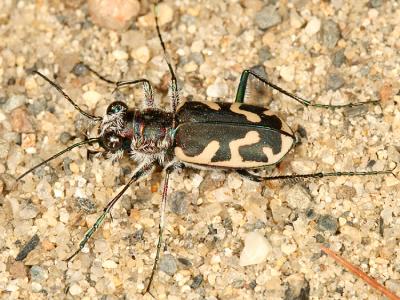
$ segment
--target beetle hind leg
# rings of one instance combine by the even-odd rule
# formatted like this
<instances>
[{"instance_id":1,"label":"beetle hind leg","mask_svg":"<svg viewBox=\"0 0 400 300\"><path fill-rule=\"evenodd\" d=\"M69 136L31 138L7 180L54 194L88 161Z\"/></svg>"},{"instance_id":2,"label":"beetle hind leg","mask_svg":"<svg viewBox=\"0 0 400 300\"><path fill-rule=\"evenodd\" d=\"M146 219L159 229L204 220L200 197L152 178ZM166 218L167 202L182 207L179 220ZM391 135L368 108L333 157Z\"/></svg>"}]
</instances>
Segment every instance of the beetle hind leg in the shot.
<instances>
[{"instance_id":1,"label":"beetle hind leg","mask_svg":"<svg viewBox=\"0 0 400 300\"><path fill-rule=\"evenodd\" d=\"M284 181L286 180L296 182L303 179L316 178L330 177L349 176L363 176L376 175L391 174L395 176L393 172L397 166L396 164L395 167L391 169L388 169L380 171L367 171L331 172L321 172L306 174L292 174L288 175L268 176L260 176L251 172L247 170L243 169L237 171L240 175L253 181L259 182L264 181L282 180Z\"/></svg>"},{"instance_id":2,"label":"beetle hind leg","mask_svg":"<svg viewBox=\"0 0 400 300\"><path fill-rule=\"evenodd\" d=\"M246 93L247 86L250 75L254 77L265 84L274 89L305 106L310 106L328 109L334 109L347 107L351 107L369 104L379 104L379 101L375 100L356 103L352 103L341 105L336 105L312 103L308 100L307 100L276 85L265 78L261 76L252 70L247 69L242 72L239 85L237 91L235 102L239 103L243 103Z\"/></svg>"}]
</instances>

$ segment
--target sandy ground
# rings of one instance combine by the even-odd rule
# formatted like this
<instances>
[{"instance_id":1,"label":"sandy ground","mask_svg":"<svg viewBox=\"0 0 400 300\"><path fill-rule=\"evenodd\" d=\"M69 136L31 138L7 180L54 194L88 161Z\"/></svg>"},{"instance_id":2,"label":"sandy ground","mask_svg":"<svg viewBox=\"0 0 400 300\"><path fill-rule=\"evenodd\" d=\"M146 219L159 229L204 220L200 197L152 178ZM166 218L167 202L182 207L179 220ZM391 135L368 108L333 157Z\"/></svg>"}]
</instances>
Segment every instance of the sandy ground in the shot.
<instances>
[{"instance_id":1,"label":"sandy ground","mask_svg":"<svg viewBox=\"0 0 400 300\"><path fill-rule=\"evenodd\" d=\"M0 167L2 192L0 202L0 297L6 299L140 299L152 266L158 232L161 174L160 169L146 180L131 187L113 210L113 221L109 217L81 253L69 265L63 260L76 250L84 233L126 181L136 164L126 158L116 163L97 157L87 161L86 147L76 149L29 175L15 188L9 190L10 175L16 177L35 164L84 137L85 122L67 101L41 78L26 72L36 68L57 81L82 108L96 115L102 115L115 96L111 94L114 87L89 74L70 71L81 60L113 80L148 78L154 85L161 108L168 108L167 88L169 76L148 7L143 3L138 16L126 30L118 32L94 25L89 16L87 5L79 5L79 1L17 1L0 0ZM161 27L182 87L181 97L188 99L233 101L241 70L252 67L266 74L271 81L314 102L339 104L380 99L380 104L334 110L307 108L270 90L259 88L248 99L249 103L267 106L281 115L294 130L299 130L302 142L272 173L277 174L388 169L400 162L400 100L398 79L400 72L400 9L398 1L276 1L264 10L263 1L177 1L164 1L173 12L173 20ZM152 294L158 299L378 299L382 296L321 253L318 245L322 242L400 295L400 183L394 176L341 177L297 182L254 183L233 172L185 170L172 175L163 253L160 268L153 283ZM270 246L266 262L242 268L238 262L248 232L259 232ZM141 107L143 97L141 89L130 90L116 96L124 97L130 106Z\"/></svg>"}]
</instances>

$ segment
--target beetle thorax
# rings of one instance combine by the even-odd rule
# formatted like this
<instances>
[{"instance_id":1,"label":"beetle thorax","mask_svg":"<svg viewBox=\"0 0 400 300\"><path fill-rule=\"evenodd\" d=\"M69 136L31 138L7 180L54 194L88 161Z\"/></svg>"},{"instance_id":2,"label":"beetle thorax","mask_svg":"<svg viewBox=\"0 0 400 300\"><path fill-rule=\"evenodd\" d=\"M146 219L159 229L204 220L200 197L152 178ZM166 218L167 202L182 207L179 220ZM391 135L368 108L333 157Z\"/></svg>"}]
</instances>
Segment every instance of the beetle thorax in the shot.
<instances>
[{"instance_id":1,"label":"beetle thorax","mask_svg":"<svg viewBox=\"0 0 400 300\"><path fill-rule=\"evenodd\" d=\"M131 146L132 150L147 154L154 154L168 150L173 145L172 124L172 114L158 109L148 109L144 111L135 111L133 116L132 125L132 144Z\"/></svg>"}]
</instances>

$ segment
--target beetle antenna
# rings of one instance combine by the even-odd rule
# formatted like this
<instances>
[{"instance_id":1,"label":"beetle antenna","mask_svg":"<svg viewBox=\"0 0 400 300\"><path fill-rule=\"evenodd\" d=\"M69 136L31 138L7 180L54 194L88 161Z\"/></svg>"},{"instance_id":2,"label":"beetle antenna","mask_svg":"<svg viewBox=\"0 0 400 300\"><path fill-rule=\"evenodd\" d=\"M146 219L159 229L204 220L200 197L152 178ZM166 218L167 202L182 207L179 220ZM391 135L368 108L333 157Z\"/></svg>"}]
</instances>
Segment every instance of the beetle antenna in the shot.
<instances>
[{"instance_id":1,"label":"beetle antenna","mask_svg":"<svg viewBox=\"0 0 400 300\"><path fill-rule=\"evenodd\" d=\"M34 70L33 73L38 75L48 82L51 85L60 93L63 95L66 100L72 104L74 108L80 112L81 114L90 119L96 121L101 121L102 119L102 117L94 116L84 111L68 96L58 84L47 77L43 74L36 70Z\"/></svg>"},{"instance_id":2,"label":"beetle antenna","mask_svg":"<svg viewBox=\"0 0 400 300\"><path fill-rule=\"evenodd\" d=\"M99 138L90 138L90 139L82 141L81 141L70 146L59 152L47 159L33 167L27 171L25 172L16 179L16 181L19 181L28 174L32 172L38 168L49 162L54 159L71 150L82 145L94 143L99 141Z\"/></svg>"},{"instance_id":3,"label":"beetle antenna","mask_svg":"<svg viewBox=\"0 0 400 300\"><path fill-rule=\"evenodd\" d=\"M163 50L164 58L168 66L170 74L171 74L171 86L172 96L171 94L172 100L172 110L174 114L175 114L179 101L179 96L177 80L175 73L172 66L171 59L166 50L166 47L163 39L162 36L158 22L158 18L157 14L158 4L162 1L159 1L155 4L154 9L154 14L156 26L156 28L159 40Z\"/></svg>"}]
</instances>

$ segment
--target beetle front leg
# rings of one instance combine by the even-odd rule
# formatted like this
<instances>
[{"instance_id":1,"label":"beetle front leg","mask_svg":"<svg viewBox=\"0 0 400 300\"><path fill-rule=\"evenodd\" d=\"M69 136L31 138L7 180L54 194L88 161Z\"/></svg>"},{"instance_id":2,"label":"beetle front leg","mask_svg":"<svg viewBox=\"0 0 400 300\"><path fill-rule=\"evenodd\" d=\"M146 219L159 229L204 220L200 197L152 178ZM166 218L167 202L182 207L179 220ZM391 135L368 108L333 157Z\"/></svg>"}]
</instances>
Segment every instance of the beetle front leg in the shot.
<instances>
[{"instance_id":1,"label":"beetle front leg","mask_svg":"<svg viewBox=\"0 0 400 300\"><path fill-rule=\"evenodd\" d=\"M133 175L127 184L123 188L108 204L104 209L102 214L98 218L94 224L85 234L83 238L79 244L79 248L69 257L65 261L69 262L82 250L88 241L93 235L101 225L104 221L105 217L110 213L112 208L115 204L121 197L126 191L132 183L137 181L145 177L150 173L154 165L154 161L150 162L144 163L135 170Z\"/></svg>"},{"instance_id":2,"label":"beetle front leg","mask_svg":"<svg viewBox=\"0 0 400 300\"><path fill-rule=\"evenodd\" d=\"M160 209L159 235L158 240L156 254L148 284L143 294L150 292L151 284L153 280L154 276L158 263L162 244L163 238L163 233L165 221L165 212L167 201L168 189L169 177L171 173L175 170L184 168L184 164L177 162L179 163L174 163L170 165L165 169L166 173L165 175L163 188L162 199Z\"/></svg>"}]
</instances>

